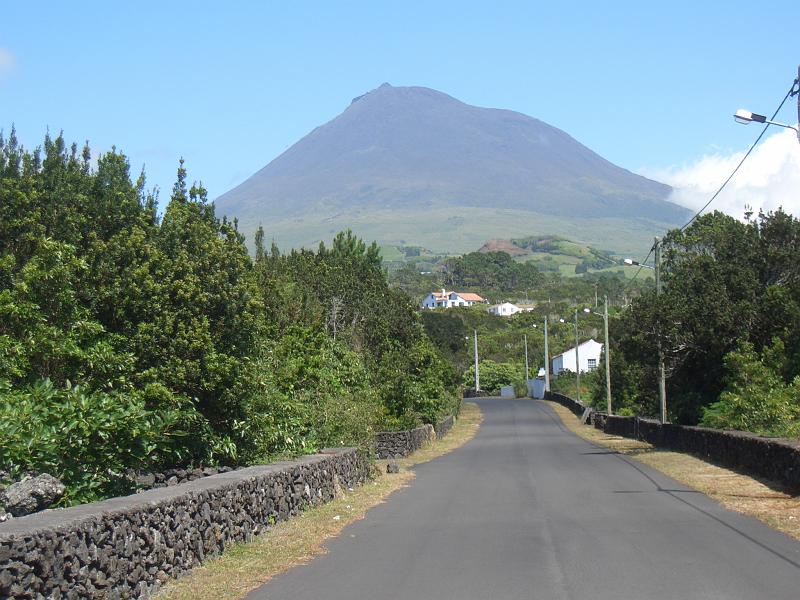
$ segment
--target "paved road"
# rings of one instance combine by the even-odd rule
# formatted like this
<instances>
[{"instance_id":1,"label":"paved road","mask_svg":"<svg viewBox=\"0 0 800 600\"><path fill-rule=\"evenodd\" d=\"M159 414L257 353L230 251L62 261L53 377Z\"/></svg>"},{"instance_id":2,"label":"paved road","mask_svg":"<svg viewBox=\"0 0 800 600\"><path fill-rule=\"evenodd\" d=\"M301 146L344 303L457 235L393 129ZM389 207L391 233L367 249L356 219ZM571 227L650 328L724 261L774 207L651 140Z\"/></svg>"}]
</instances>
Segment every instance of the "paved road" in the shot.
<instances>
[{"instance_id":1,"label":"paved road","mask_svg":"<svg viewBox=\"0 0 800 600\"><path fill-rule=\"evenodd\" d=\"M486 417L476 438L459 450L416 468L417 480L328 543L329 553L277 577L248 597L254 599L400 600L405 599L509 600L522 599L659 600L663 599L792 600L800 599L800 544L752 519L726 511L711 500L642 465L592 445L566 430L549 407L537 401L479 400Z\"/></svg>"}]
</instances>

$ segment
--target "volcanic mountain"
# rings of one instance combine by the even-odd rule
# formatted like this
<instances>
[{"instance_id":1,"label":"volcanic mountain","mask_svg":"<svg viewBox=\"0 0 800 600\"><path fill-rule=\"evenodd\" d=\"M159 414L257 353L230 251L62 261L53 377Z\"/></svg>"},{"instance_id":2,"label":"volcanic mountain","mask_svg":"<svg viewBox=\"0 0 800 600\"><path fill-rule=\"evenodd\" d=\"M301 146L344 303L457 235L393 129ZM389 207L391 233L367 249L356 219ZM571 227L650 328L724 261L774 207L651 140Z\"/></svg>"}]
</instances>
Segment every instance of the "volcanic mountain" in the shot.
<instances>
[{"instance_id":1,"label":"volcanic mountain","mask_svg":"<svg viewBox=\"0 0 800 600\"><path fill-rule=\"evenodd\" d=\"M264 224L266 235L283 247L311 245L349 226L360 236L387 244L419 244L438 251L462 251L475 248L479 240L543 234L563 235L608 249L631 250L646 246L651 235L686 220L690 212L666 200L671 188L613 165L560 130L534 118L513 111L470 106L436 90L420 87L395 87L386 84L354 100L342 114L320 126L237 187L216 199L217 213L240 219L240 228L249 238L259 224Z\"/></svg>"}]
</instances>

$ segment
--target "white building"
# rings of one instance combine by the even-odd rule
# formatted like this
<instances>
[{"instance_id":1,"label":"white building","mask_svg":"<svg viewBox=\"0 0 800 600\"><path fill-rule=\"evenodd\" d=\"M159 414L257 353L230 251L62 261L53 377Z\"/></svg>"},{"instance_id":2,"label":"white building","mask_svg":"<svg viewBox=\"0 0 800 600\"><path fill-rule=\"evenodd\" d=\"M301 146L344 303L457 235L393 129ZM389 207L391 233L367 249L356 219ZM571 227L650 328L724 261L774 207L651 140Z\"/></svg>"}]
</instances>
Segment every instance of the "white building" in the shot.
<instances>
[{"instance_id":1,"label":"white building","mask_svg":"<svg viewBox=\"0 0 800 600\"><path fill-rule=\"evenodd\" d=\"M460 293L453 291L449 292L443 289L439 292L433 292L424 299L421 304L423 309L450 308L460 306L471 306L477 303L484 303L487 301L477 294L471 293Z\"/></svg>"},{"instance_id":2,"label":"white building","mask_svg":"<svg viewBox=\"0 0 800 600\"><path fill-rule=\"evenodd\" d=\"M512 303L508 302L504 302L493 306L487 309L490 314L498 316L510 316L516 314L522 310L516 305Z\"/></svg>"},{"instance_id":3,"label":"white building","mask_svg":"<svg viewBox=\"0 0 800 600\"><path fill-rule=\"evenodd\" d=\"M592 339L580 344L578 348L578 357L580 361L580 370L582 373L592 371L599 366L603 345ZM576 354L574 347L552 358L552 373L557 377L562 370L567 370L573 373L576 373Z\"/></svg>"},{"instance_id":4,"label":"white building","mask_svg":"<svg viewBox=\"0 0 800 600\"><path fill-rule=\"evenodd\" d=\"M520 312L530 312L535 309L535 305L529 304L516 304L509 302L505 302L493 306L486 310L491 314L498 316L511 316Z\"/></svg>"}]
</instances>

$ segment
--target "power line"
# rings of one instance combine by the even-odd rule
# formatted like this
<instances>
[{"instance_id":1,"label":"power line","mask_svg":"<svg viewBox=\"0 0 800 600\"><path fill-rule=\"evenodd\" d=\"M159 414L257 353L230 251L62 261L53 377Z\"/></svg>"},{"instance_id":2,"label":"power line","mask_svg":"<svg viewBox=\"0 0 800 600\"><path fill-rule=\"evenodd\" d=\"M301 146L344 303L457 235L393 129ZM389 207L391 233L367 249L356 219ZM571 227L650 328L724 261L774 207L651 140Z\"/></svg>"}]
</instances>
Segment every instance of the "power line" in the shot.
<instances>
[{"instance_id":1,"label":"power line","mask_svg":"<svg viewBox=\"0 0 800 600\"><path fill-rule=\"evenodd\" d=\"M771 123L767 123L759 135L739 162L732 172L702 208L697 211L689 221L680 228L681 232L688 228L700 215L718 196L732 179L763 137ZM780 111L788 98L800 93L800 71L798 77L794 80L789 90L769 120L773 121ZM623 293L627 293L628 290L642 270L655 249L655 243L651 248L644 260L639 261L640 267L624 288ZM800 116L800 101L798 104L798 112Z\"/></svg>"},{"instance_id":2,"label":"power line","mask_svg":"<svg viewBox=\"0 0 800 600\"><path fill-rule=\"evenodd\" d=\"M768 122L764 127L761 132L732 172L708 201L702 208L698 210L688 222L679 229L683 232L689 225L697 219L700 215L717 197L731 180L765 134L770 125ZM797 84L800 88L800 79L796 79L780 104L773 114L770 120L774 120L788 98L796 94L795 87Z\"/></svg>"},{"instance_id":3,"label":"power line","mask_svg":"<svg viewBox=\"0 0 800 600\"><path fill-rule=\"evenodd\" d=\"M628 282L623 290L623 294L626 294L633 283L641 272L645 267L647 261L653 253L655 249L655 244L651 247L647 256L641 261L639 261L639 268L634 275Z\"/></svg>"}]
</instances>

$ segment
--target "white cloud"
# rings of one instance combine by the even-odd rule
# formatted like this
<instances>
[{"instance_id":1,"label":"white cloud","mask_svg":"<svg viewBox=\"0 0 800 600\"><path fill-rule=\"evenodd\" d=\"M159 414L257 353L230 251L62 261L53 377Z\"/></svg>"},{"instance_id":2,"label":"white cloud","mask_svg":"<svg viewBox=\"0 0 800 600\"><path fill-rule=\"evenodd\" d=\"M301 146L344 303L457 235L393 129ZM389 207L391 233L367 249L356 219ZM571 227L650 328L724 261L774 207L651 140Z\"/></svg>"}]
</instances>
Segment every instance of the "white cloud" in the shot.
<instances>
[{"instance_id":1,"label":"white cloud","mask_svg":"<svg viewBox=\"0 0 800 600\"><path fill-rule=\"evenodd\" d=\"M11 74L14 70L16 65L16 61L14 56L11 52L4 48L0 47L0 82L7 76Z\"/></svg>"},{"instance_id":2,"label":"white cloud","mask_svg":"<svg viewBox=\"0 0 800 600\"><path fill-rule=\"evenodd\" d=\"M797 134L793 130L786 129L763 138L726 187L708 208L707 211L719 210L742 220L745 205L751 206L757 215L759 209L770 211L782 206L784 210L800 218L800 145ZM675 188L669 200L694 210L701 208L712 196L744 156L744 151L740 153L707 155L690 164L659 169L648 169L646 176L667 183Z\"/></svg>"}]
</instances>

